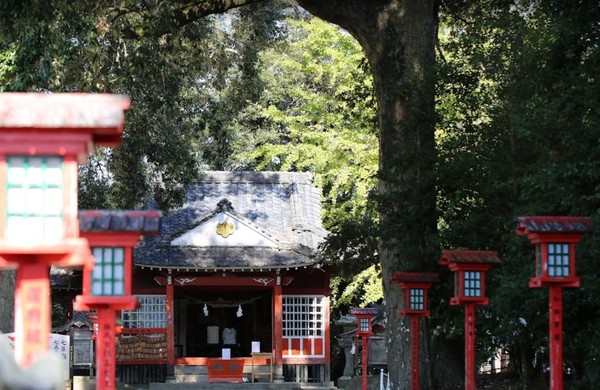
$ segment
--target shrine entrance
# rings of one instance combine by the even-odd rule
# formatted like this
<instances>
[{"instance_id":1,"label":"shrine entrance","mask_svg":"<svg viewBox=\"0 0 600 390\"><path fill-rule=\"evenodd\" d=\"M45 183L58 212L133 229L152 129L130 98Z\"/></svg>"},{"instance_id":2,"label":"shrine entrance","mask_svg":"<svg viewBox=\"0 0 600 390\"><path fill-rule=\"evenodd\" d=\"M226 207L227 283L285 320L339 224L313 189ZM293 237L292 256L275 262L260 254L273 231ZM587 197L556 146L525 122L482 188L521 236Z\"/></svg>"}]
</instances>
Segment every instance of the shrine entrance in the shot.
<instances>
[{"instance_id":1,"label":"shrine entrance","mask_svg":"<svg viewBox=\"0 0 600 390\"><path fill-rule=\"evenodd\" d=\"M251 357L252 342L259 342L261 350L272 350L273 327L272 329L273 297L272 292L268 290L243 290L223 291L194 289L179 286L175 291L175 357L221 357L224 348L229 349L230 357Z\"/></svg>"}]
</instances>

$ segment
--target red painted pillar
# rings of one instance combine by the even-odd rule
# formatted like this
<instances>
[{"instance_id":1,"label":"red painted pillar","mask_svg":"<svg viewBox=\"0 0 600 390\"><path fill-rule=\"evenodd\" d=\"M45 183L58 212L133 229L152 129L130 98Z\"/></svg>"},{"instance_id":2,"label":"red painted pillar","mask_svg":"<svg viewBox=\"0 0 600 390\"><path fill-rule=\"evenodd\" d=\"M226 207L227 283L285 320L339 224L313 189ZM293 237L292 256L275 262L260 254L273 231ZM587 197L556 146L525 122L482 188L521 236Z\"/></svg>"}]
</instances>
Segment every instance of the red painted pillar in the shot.
<instances>
[{"instance_id":1,"label":"red painted pillar","mask_svg":"<svg viewBox=\"0 0 600 390\"><path fill-rule=\"evenodd\" d=\"M563 390L563 353L562 316L562 287L559 285L551 285L549 289L549 310L550 316L549 320L550 326L550 390Z\"/></svg>"},{"instance_id":2,"label":"red painted pillar","mask_svg":"<svg viewBox=\"0 0 600 390\"><path fill-rule=\"evenodd\" d=\"M96 379L97 383L96 390L111 390L115 389L115 371L116 367L115 344L115 310L109 307L97 308L98 324L98 331L96 337Z\"/></svg>"},{"instance_id":3,"label":"red painted pillar","mask_svg":"<svg viewBox=\"0 0 600 390\"><path fill-rule=\"evenodd\" d=\"M166 319L167 333L166 338L167 346L167 364L171 366L175 364L174 343L174 332L175 328L174 323L174 287L172 283L172 276L168 274L167 278L166 293Z\"/></svg>"},{"instance_id":4,"label":"red painted pillar","mask_svg":"<svg viewBox=\"0 0 600 390\"><path fill-rule=\"evenodd\" d=\"M475 376L476 372L475 361L475 305L471 303L467 303L465 306L465 390L476 390L476 385Z\"/></svg>"},{"instance_id":5,"label":"red painted pillar","mask_svg":"<svg viewBox=\"0 0 600 390\"><path fill-rule=\"evenodd\" d=\"M15 309L15 334L17 342L15 344L15 356L18 363L22 366L29 366L39 354L46 353L49 349L49 339L51 319L49 275L48 265L24 262L20 264L16 274Z\"/></svg>"},{"instance_id":6,"label":"red painted pillar","mask_svg":"<svg viewBox=\"0 0 600 390\"><path fill-rule=\"evenodd\" d=\"M362 390L367 390L368 388L368 336L369 335L365 334L362 337Z\"/></svg>"},{"instance_id":7,"label":"red painted pillar","mask_svg":"<svg viewBox=\"0 0 600 390\"><path fill-rule=\"evenodd\" d=\"M274 356L276 368L276 377L279 381L283 376L283 361L282 357L283 345L283 328L282 324L283 318L283 310L282 287L279 281L280 281L279 276L277 276L278 283L274 286L273 295L273 316L274 314L273 323L273 336Z\"/></svg>"},{"instance_id":8,"label":"red painted pillar","mask_svg":"<svg viewBox=\"0 0 600 390\"><path fill-rule=\"evenodd\" d=\"M419 340L419 316L415 315L411 315L411 333L410 337L411 349L411 390L420 390L420 378L419 371L420 373L419 356Z\"/></svg>"}]
</instances>

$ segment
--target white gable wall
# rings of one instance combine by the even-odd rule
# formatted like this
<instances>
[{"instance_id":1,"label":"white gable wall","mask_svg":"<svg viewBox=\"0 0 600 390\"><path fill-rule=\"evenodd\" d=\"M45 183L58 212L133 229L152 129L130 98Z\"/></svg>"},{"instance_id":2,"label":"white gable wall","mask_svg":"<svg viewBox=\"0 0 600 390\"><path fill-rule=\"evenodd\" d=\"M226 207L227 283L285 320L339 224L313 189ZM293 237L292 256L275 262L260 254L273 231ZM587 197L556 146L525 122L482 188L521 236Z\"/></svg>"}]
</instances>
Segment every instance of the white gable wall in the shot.
<instances>
[{"instance_id":1,"label":"white gable wall","mask_svg":"<svg viewBox=\"0 0 600 390\"><path fill-rule=\"evenodd\" d=\"M276 241L245 222L226 212L216 215L198 226L171 241L171 246L184 246L207 247L213 246L234 247L265 247L276 248L278 245ZM226 221L233 226L233 233L225 238L217 233L217 225Z\"/></svg>"}]
</instances>

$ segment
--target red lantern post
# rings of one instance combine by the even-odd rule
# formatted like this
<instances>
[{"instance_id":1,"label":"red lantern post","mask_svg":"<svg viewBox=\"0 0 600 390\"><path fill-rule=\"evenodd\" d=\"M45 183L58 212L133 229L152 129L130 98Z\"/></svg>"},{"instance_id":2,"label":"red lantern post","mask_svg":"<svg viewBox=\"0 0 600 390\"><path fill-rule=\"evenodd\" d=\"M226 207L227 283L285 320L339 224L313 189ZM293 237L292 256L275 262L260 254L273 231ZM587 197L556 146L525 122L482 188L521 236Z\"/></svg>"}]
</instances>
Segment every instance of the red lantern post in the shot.
<instances>
[{"instance_id":1,"label":"red lantern post","mask_svg":"<svg viewBox=\"0 0 600 390\"><path fill-rule=\"evenodd\" d=\"M427 303L428 291L432 284L437 282L438 275L434 273L419 273L397 272L393 274L392 282L398 285L403 293L402 308L400 314L402 316L409 316L411 320L411 390L420 390L419 349L419 318L422 316L429 316L429 311Z\"/></svg>"},{"instance_id":2,"label":"red lantern post","mask_svg":"<svg viewBox=\"0 0 600 390\"><path fill-rule=\"evenodd\" d=\"M158 233L161 214L157 211L106 211L85 211L79 214L81 235L88 239L94 258L94 266L84 268L83 279L83 295L77 296L74 306L74 310L95 310L97 314L96 357L96 389L111 390L115 388L115 373L116 363L115 343L116 339L115 316L117 311L135 309L139 303L132 293L133 248L138 244L142 234L154 234Z\"/></svg>"},{"instance_id":3,"label":"red lantern post","mask_svg":"<svg viewBox=\"0 0 600 390\"><path fill-rule=\"evenodd\" d=\"M563 390L563 374L562 287L580 287L580 280L575 273L575 246L581 239L584 234L592 231L592 222L590 218L584 217L527 216L518 218L517 234L527 236L531 243L535 244L536 274L530 281L529 286L533 288L549 287L550 329L550 390Z\"/></svg>"},{"instance_id":4,"label":"red lantern post","mask_svg":"<svg viewBox=\"0 0 600 390\"><path fill-rule=\"evenodd\" d=\"M79 237L79 226L77 218L77 180L78 162L84 161L95 145L112 145L119 142L125 110L129 107L129 100L122 96L98 94L47 94L5 93L0 95L0 268L17 268L15 299L15 353L18 363L28 367L40 354L48 352L51 313L49 279L49 266L91 266L92 257L86 240Z\"/></svg>"},{"instance_id":5,"label":"red lantern post","mask_svg":"<svg viewBox=\"0 0 600 390\"><path fill-rule=\"evenodd\" d=\"M490 251L455 250L443 250L439 264L448 266L450 270L454 272L455 281L454 288L454 295L450 301L450 305L465 305L465 390L476 390L476 385L475 376L476 372L475 361L475 305L485 305L490 301L485 295L485 273L495 264L500 264L501 262L496 252Z\"/></svg>"},{"instance_id":6,"label":"red lantern post","mask_svg":"<svg viewBox=\"0 0 600 390\"><path fill-rule=\"evenodd\" d=\"M361 369L362 373L362 390L368 390L368 379L367 375L368 367L368 339L371 334L372 336L372 328L371 321L374 316L378 313L378 309L374 308L352 308L350 313L356 316L358 328L357 329L357 335L362 338L362 365Z\"/></svg>"}]
</instances>

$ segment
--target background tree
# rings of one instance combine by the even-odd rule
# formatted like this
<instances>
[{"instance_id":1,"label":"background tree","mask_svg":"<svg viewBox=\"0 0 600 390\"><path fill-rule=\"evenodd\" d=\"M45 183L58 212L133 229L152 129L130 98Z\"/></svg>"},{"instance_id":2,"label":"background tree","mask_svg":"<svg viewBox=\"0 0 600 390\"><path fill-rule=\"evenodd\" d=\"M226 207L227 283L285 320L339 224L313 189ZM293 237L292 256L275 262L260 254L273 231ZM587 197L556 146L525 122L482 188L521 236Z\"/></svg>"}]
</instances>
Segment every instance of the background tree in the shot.
<instances>
[{"instance_id":1,"label":"background tree","mask_svg":"<svg viewBox=\"0 0 600 390\"><path fill-rule=\"evenodd\" d=\"M438 3L402 0L360 1L303 1L298 2L313 14L346 29L362 46L367 61L360 61L356 46L320 23L297 24L285 22L287 16L307 18L303 10L267 1L157 2L84 3L59 1L51 3L5 1L0 4L0 90L117 92L130 94L135 100L127 119L123 148L99 151L89 166L82 168L82 204L91 207L139 207L152 195L165 211L179 203L187 185L201 168L312 170L327 197L325 224L332 230L326 252L358 267L347 269L352 276L379 255L379 263L362 275L381 274L387 302L389 365L395 387L406 388L408 375L407 326L397 317L399 293L388 278L397 270L438 271L439 247L499 250L505 265L490 272L491 305L480 312L481 326L490 332L477 338L485 352L501 346L510 352L515 371L527 385L541 379L541 347L547 345L546 291L531 291L526 285L533 272L532 247L514 234L516 216L528 214L567 214L599 216L598 78L600 9L594 1L441 1L442 26L437 70L433 68ZM593 281L598 273L593 261L600 253L597 234L586 238L578 250L578 268L584 288L567 291L564 304L570 307L565 323L566 357L576 371L569 388L591 388L600 378L591 368L600 344L597 334L598 291ZM431 321L437 351L462 337L460 313L446 306L452 281L443 273L443 282L436 287L431 306L436 310ZM444 357L435 357L433 389L456 379L456 373L442 369L462 360L458 348L443 348ZM345 293L363 288L343 280L337 286L341 305L361 304ZM377 107L375 133L372 126L369 71ZM378 164L376 198L371 197L374 164ZM378 136L379 158L368 147ZM284 56L276 42L288 37ZM440 120L434 135L434 103ZM226 16L208 15L228 11Z\"/></svg>"},{"instance_id":2,"label":"background tree","mask_svg":"<svg viewBox=\"0 0 600 390\"><path fill-rule=\"evenodd\" d=\"M351 303L364 305L382 298L381 285L375 280L358 275L366 269L371 277L379 274L380 267L372 268L377 262L376 235L377 218L374 197L378 159L375 103L371 73L358 43L344 31L317 19L297 20L287 19L284 38L259 55L261 93L235 117L229 121L238 127L234 150L229 163L239 169L313 172L315 183L323 192L323 224L331 233L323 252L341 273L341 279L333 281L338 292L346 297L342 300L346 312ZM367 300L363 295L365 283L371 287L373 281L376 288ZM357 276L363 283L352 281ZM343 289L351 287L352 293Z\"/></svg>"},{"instance_id":3,"label":"background tree","mask_svg":"<svg viewBox=\"0 0 600 390\"><path fill-rule=\"evenodd\" d=\"M188 3L155 1L87 4L60 1L42 5L32 2L5 1L0 7L3 22L0 32L8 47L3 53L4 90L103 91L131 93L135 108L128 115L128 131L123 138L123 148L113 151L107 163L111 168L113 182L107 200L116 207L131 207L142 204L149 192L166 210L182 198L185 181L195 177L198 160L189 147L193 142L190 136L196 116L187 114L183 86L176 75L185 76L192 67L211 64L209 45L198 44L206 33L212 19L203 19L207 16L255 1L206 1ZM299 3L311 13L346 29L362 46L373 74L378 108L377 118L380 138L379 179L381 238L378 249L390 323L388 339L391 378L396 385L407 385L409 352L400 329L405 328L396 314L399 308L398 291L389 283L393 271L432 268L436 246L432 245L436 224L433 172L434 156L434 90L433 85L434 45L437 25L435 1L384 0L370 3L367 7L361 0L327 1L304 0ZM195 113L208 115L203 106L192 106ZM181 129L181 137L170 137L168 130ZM146 67L148 58L156 59L157 67ZM69 77L82 75L81 82L71 82ZM165 119L177 115L173 122Z\"/></svg>"},{"instance_id":4,"label":"background tree","mask_svg":"<svg viewBox=\"0 0 600 390\"><path fill-rule=\"evenodd\" d=\"M543 351L548 346L547 291L529 289L527 284L534 272L532 247L523 239L515 236L516 217L520 215L586 215L598 220L599 171L596 162L600 153L598 131L600 122L596 108L599 84L594 74L599 58L598 46L600 13L595 2L525 2L446 2L443 8L440 73L441 79L438 102L440 121L437 138L440 161L438 165L439 183L438 206L441 212L440 231L444 246L499 250L504 263L500 269L491 271L490 304L480 315L488 332L479 339L483 350L500 347L510 351L513 372L529 387L546 379L543 367L549 357ZM579 343L581 335L595 341L589 329L599 318L582 315L584 308L593 312L597 309L597 290L588 278L597 273L589 266L598 249L593 236L586 238L578 250L578 273L582 276L583 288L566 291L565 306L570 308L565 317L565 360L575 373L568 376L569 388L589 388L598 379L596 370L590 370L585 362L597 351L594 343ZM438 321L447 334L451 335L447 312L440 311Z\"/></svg>"}]
</instances>

